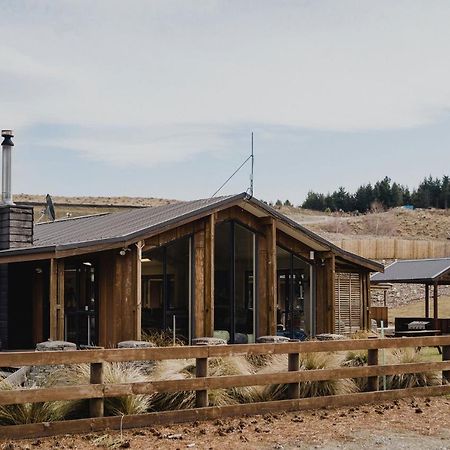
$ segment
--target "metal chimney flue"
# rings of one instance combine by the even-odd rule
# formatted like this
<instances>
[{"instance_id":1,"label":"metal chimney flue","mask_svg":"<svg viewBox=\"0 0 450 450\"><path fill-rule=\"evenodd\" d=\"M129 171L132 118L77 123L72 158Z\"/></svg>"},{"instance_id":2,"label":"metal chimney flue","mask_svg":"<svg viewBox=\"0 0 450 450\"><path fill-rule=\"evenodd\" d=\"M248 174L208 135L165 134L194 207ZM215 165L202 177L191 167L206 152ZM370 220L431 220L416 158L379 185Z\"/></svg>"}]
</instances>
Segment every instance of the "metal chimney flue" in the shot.
<instances>
[{"instance_id":1,"label":"metal chimney flue","mask_svg":"<svg viewBox=\"0 0 450 450\"><path fill-rule=\"evenodd\" d=\"M12 130L2 130L1 135L4 138L2 144L2 205L15 205L12 198L11 181L11 156L12 148L14 145L12 139L14 135Z\"/></svg>"}]
</instances>

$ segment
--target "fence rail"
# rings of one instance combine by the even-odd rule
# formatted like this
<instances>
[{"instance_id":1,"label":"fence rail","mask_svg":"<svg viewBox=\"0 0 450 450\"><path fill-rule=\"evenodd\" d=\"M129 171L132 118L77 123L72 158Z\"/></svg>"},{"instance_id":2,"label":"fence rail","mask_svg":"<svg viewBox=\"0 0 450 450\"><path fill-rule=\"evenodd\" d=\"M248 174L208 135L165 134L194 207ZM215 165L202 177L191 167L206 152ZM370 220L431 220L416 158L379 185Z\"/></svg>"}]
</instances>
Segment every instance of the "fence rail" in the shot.
<instances>
[{"instance_id":1,"label":"fence rail","mask_svg":"<svg viewBox=\"0 0 450 450\"><path fill-rule=\"evenodd\" d=\"M0 367L16 366L65 365L84 363L91 365L90 384L31 389L0 390L0 405L7 405L40 402L90 399L90 418L46 423L8 426L0 426L0 438L16 438L35 437L65 433L78 433L119 427L128 428L245 414L258 414L283 410L287 411L328 406L354 405L374 401L380 401L410 396L450 394L450 336L349 340L337 341L213 346L96 350L77 351L0 353ZM196 359L196 377L192 379L152 381L106 385L103 381L103 367L105 363L135 361L158 361L170 359ZM148 394L196 390L196 408L186 410L157 412L121 417L103 417L103 403L105 398L142 394ZM208 358L261 354L288 354L286 371L277 373L222 376L208 376ZM288 400L282 400L215 407L208 407L208 390L272 384L288 384ZM299 355L303 353L320 352L341 352L351 350L368 350L368 366L358 367L342 367L330 369L299 370ZM307 381L320 381L367 377L369 392L321 397L299 398L299 383ZM378 364L378 352L383 349L442 346L442 361L384 365ZM378 392L378 376L414 373L421 372L442 372L443 385Z\"/></svg>"}]
</instances>

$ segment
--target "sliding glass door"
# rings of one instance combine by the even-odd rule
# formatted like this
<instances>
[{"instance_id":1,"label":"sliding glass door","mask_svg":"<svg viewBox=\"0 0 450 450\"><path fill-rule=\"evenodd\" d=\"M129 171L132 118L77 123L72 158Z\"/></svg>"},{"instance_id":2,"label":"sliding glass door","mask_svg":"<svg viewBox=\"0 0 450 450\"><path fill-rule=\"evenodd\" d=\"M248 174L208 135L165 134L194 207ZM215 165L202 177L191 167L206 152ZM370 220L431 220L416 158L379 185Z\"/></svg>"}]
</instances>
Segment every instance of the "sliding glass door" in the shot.
<instances>
[{"instance_id":1,"label":"sliding glass door","mask_svg":"<svg viewBox=\"0 0 450 450\"><path fill-rule=\"evenodd\" d=\"M311 314L312 312L310 280L311 266L307 263L290 252L281 247L277 247L277 290L278 294L277 309L277 334L296 339L304 339L311 334Z\"/></svg>"},{"instance_id":2,"label":"sliding glass door","mask_svg":"<svg viewBox=\"0 0 450 450\"><path fill-rule=\"evenodd\" d=\"M169 245L157 248L142 255L142 330L145 332L160 331L164 330L172 334L175 332L176 337L190 343L191 335L191 279L192 275L191 238L187 237L175 241Z\"/></svg>"},{"instance_id":3,"label":"sliding glass door","mask_svg":"<svg viewBox=\"0 0 450 450\"><path fill-rule=\"evenodd\" d=\"M65 340L75 343L79 346L88 346L97 345L98 332L97 328L98 300L97 270L95 262L90 260L84 261L74 261L66 262L64 272L64 298Z\"/></svg>"},{"instance_id":4,"label":"sliding glass door","mask_svg":"<svg viewBox=\"0 0 450 450\"><path fill-rule=\"evenodd\" d=\"M215 235L215 284L214 307L214 330L215 336L225 338L228 342L240 343L255 342L255 285L255 266L256 262L255 253L255 234L247 228L235 222L224 222L216 226Z\"/></svg>"}]
</instances>

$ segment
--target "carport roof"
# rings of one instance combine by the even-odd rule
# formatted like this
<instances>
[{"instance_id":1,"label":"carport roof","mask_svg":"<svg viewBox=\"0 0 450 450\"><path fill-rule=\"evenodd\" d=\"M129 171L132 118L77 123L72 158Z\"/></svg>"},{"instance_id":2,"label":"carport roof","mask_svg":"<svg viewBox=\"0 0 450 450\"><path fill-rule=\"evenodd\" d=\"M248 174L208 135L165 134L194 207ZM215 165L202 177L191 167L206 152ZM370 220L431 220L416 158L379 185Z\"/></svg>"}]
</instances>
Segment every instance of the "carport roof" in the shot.
<instances>
[{"instance_id":1,"label":"carport roof","mask_svg":"<svg viewBox=\"0 0 450 450\"><path fill-rule=\"evenodd\" d=\"M435 259L405 260L397 261L386 267L384 273L376 273L371 278L371 282L376 283L418 283L431 284L435 283L450 284L450 258L439 258Z\"/></svg>"}]
</instances>

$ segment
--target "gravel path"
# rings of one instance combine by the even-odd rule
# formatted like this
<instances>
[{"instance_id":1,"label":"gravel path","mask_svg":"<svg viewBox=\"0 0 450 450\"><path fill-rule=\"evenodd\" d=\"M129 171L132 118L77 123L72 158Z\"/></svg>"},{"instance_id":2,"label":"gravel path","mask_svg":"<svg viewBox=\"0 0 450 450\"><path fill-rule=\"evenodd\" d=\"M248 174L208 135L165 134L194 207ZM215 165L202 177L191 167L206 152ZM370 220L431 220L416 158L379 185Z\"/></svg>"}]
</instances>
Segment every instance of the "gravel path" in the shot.
<instances>
[{"instance_id":1,"label":"gravel path","mask_svg":"<svg viewBox=\"0 0 450 450\"><path fill-rule=\"evenodd\" d=\"M101 433L10 442L0 441L0 448L5 450L22 449L80 449L103 448L160 449L254 449L346 449L350 450L365 449L402 449L419 450L450 449L450 399L445 397L426 399L410 399L351 408L327 409L294 413L288 413L181 424L169 427L156 427L125 431L122 436L119 432Z\"/></svg>"}]
</instances>

